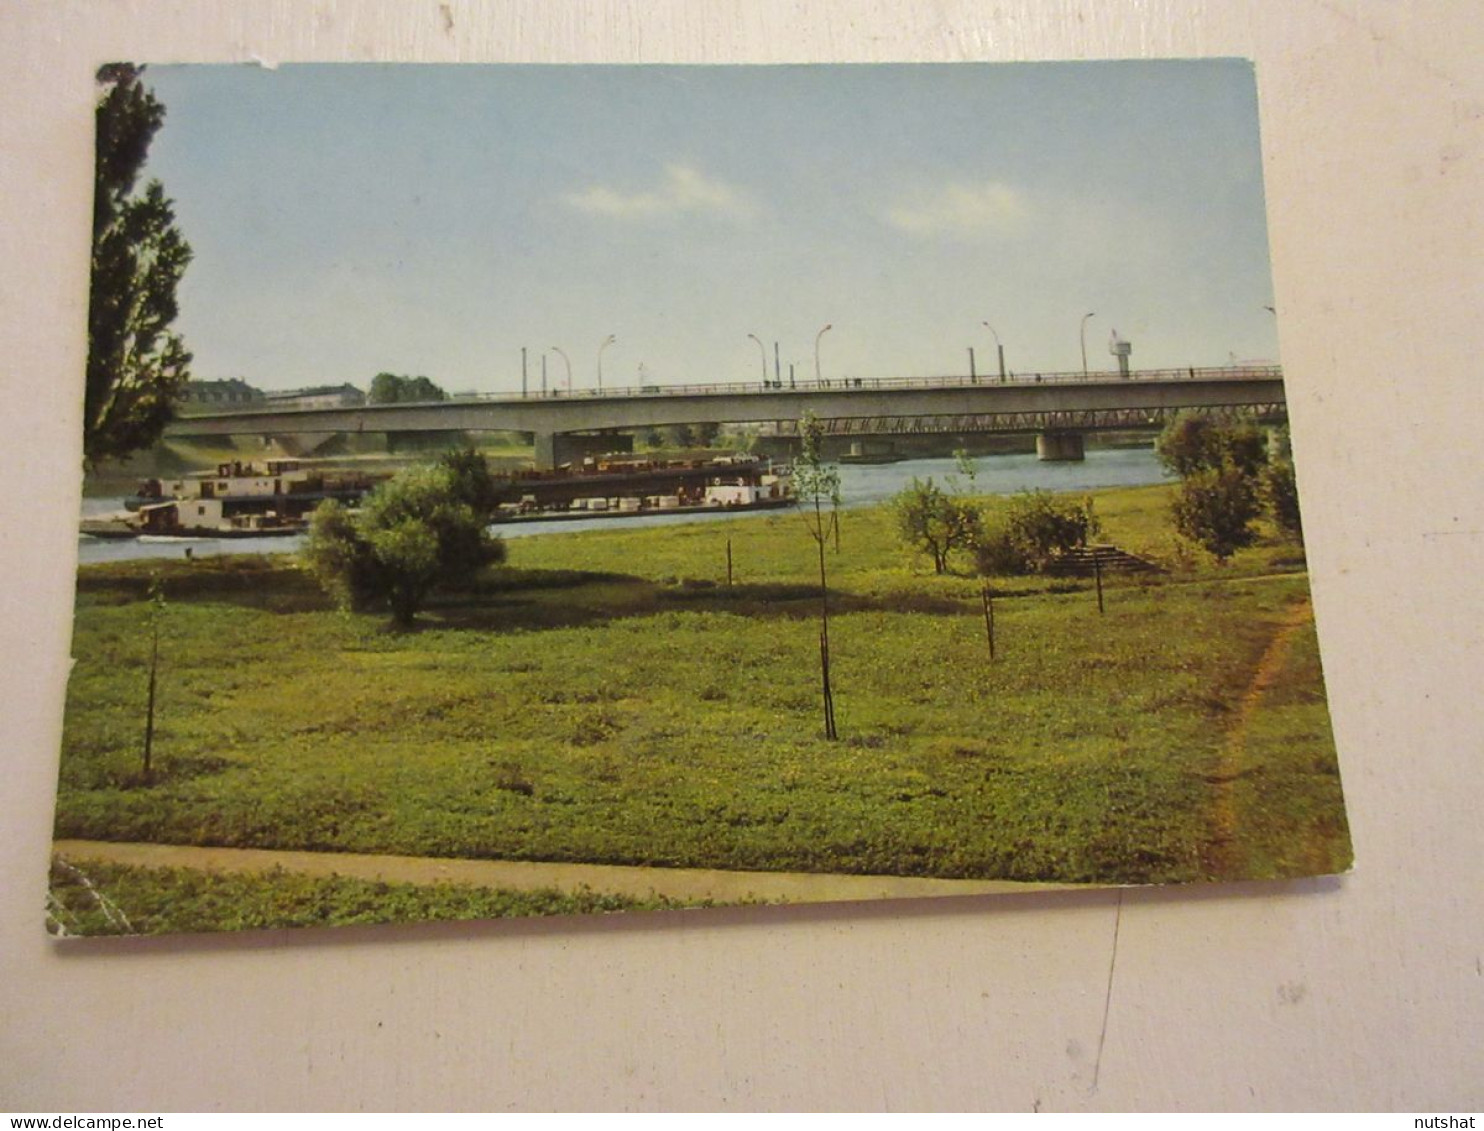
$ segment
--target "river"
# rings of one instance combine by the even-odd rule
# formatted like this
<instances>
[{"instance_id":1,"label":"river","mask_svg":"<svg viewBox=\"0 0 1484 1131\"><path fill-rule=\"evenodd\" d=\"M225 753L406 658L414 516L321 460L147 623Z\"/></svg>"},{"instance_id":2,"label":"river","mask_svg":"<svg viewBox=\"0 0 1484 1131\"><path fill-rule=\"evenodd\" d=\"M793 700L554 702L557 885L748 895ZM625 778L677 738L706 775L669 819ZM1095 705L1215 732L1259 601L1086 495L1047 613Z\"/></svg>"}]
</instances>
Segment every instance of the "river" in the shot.
<instances>
[{"instance_id":1,"label":"river","mask_svg":"<svg viewBox=\"0 0 1484 1131\"><path fill-rule=\"evenodd\" d=\"M979 457L973 493L1003 495L1026 489L1044 489L1060 492L1156 484L1170 479L1150 448L1089 450L1082 462L1041 462L1031 453ZM188 547L194 556L228 553L262 553L293 552L302 546L303 536L228 539L172 539L167 541L105 540L79 535L79 564L151 558L180 558ZM914 477L939 481L958 474L954 459L918 459L883 465L841 465L841 505L848 508L879 503L899 493ZM497 529L506 539L594 529L620 529L686 522L738 521L749 517L746 513L688 512L679 514L649 514L620 519L587 519L529 524L501 524ZM122 499L83 499L83 517L96 517L122 510Z\"/></svg>"}]
</instances>

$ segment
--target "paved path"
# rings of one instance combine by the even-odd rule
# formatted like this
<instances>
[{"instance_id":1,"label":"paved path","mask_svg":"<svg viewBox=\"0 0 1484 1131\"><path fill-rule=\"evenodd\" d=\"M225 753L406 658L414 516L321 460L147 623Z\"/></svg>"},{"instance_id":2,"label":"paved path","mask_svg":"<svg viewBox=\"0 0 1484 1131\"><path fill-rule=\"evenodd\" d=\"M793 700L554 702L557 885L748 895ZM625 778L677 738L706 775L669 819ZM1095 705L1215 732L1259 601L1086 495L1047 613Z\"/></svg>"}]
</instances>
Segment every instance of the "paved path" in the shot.
<instances>
[{"instance_id":1,"label":"paved path","mask_svg":"<svg viewBox=\"0 0 1484 1131\"><path fill-rule=\"evenodd\" d=\"M697 869L524 862L190 846L75 840L56 841L53 851L73 863L95 860L142 867L176 867L218 872L264 872L275 868L316 876L340 876L379 881L430 884L449 882L491 888L526 890L553 888L569 892L585 887L597 892L643 897L658 895L686 901L822 902L1039 891L1083 885L778 872L747 872Z\"/></svg>"}]
</instances>

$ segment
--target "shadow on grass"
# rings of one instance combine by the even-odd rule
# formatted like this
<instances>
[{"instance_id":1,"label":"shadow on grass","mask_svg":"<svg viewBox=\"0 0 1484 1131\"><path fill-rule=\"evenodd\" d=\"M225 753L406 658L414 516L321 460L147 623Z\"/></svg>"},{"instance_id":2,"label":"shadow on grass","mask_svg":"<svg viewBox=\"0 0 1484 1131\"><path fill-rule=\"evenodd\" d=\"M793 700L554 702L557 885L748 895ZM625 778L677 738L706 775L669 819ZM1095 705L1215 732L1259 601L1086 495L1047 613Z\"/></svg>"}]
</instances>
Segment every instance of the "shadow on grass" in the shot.
<instances>
[{"instance_id":1,"label":"shadow on grass","mask_svg":"<svg viewBox=\"0 0 1484 1131\"><path fill-rule=\"evenodd\" d=\"M96 604L125 604L148 601L154 578L159 577L166 601L204 601L226 603L273 612L294 613L332 610L335 606L309 574L283 555L215 555L192 560L152 560L99 564L78 569L76 594Z\"/></svg>"},{"instance_id":2,"label":"shadow on grass","mask_svg":"<svg viewBox=\"0 0 1484 1131\"><path fill-rule=\"evenodd\" d=\"M728 585L707 579L682 579L668 584L624 573L565 569L541 570L496 566L463 590L431 594L413 627L399 630L388 621L389 632L461 629L488 631L582 627L619 619L685 611L792 620L817 616L819 589L808 582L765 582ZM308 573L293 562L244 555L178 562L118 563L79 570L78 594L96 604L126 604L147 601L154 575L161 579L167 601L220 603L277 613L329 612L336 607ZM829 598L831 613L883 612L954 616L967 612L964 603L932 594L867 595L831 590ZM1019 595L1001 590L996 596Z\"/></svg>"},{"instance_id":3,"label":"shadow on grass","mask_svg":"<svg viewBox=\"0 0 1484 1131\"><path fill-rule=\"evenodd\" d=\"M816 586L799 583L758 583L729 585L686 578L674 584L662 584L629 574L565 571L507 571L514 576L492 578L469 593L445 595L431 599L415 629L523 630L581 627L632 617L646 617L669 612L728 613L744 617L795 620L817 617L820 597ZM917 595L882 598L831 591L831 614L871 611L961 616L965 606L947 598Z\"/></svg>"}]
</instances>

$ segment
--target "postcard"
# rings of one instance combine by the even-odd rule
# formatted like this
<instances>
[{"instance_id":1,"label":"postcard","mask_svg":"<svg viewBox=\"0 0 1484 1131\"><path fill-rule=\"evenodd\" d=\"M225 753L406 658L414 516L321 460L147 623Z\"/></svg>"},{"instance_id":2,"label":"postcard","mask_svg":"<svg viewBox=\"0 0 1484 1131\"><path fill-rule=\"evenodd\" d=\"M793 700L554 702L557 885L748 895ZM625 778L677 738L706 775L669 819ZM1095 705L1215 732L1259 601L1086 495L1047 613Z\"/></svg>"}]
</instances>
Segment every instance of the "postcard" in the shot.
<instances>
[{"instance_id":1,"label":"postcard","mask_svg":"<svg viewBox=\"0 0 1484 1131\"><path fill-rule=\"evenodd\" d=\"M109 65L97 72L97 153L77 599L46 925L54 935L153 934L1292 878L1344 872L1352 855L1310 595L1286 404L1269 259L1254 70L1241 60L1008 64L731 66Z\"/></svg>"}]
</instances>

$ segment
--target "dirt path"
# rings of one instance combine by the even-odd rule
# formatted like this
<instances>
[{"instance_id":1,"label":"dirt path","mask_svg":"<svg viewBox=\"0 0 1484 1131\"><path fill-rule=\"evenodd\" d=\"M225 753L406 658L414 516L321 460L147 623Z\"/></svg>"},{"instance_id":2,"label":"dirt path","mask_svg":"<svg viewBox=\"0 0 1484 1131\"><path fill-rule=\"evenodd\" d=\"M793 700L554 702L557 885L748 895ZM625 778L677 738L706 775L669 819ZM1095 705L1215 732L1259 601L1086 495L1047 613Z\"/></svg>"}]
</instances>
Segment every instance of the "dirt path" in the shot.
<instances>
[{"instance_id":1,"label":"dirt path","mask_svg":"<svg viewBox=\"0 0 1484 1131\"><path fill-rule=\"evenodd\" d=\"M1211 818L1211 835L1204 854L1205 870L1210 877L1220 879L1233 875L1237 863L1233 846L1237 823L1237 815L1232 785L1241 775L1248 728L1265 695L1277 680L1285 665L1294 635L1313 618L1310 601L1306 598L1289 608L1260 659L1251 681L1239 703L1216 770L1207 778L1215 787Z\"/></svg>"},{"instance_id":2,"label":"dirt path","mask_svg":"<svg viewBox=\"0 0 1484 1131\"><path fill-rule=\"evenodd\" d=\"M217 872L265 872L275 868L315 876L340 876L369 880L420 884L457 883L489 888L528 890L553 888L569 892L585 887L597 892L644 897L655 895L690 901L820 902L1037 891L1078 885L932 879L927 878L588 865L226 848L76 840L56 841L54 851L74 864L91 860L143 867L175 867Z\"/></svg>"}]
</instances>

